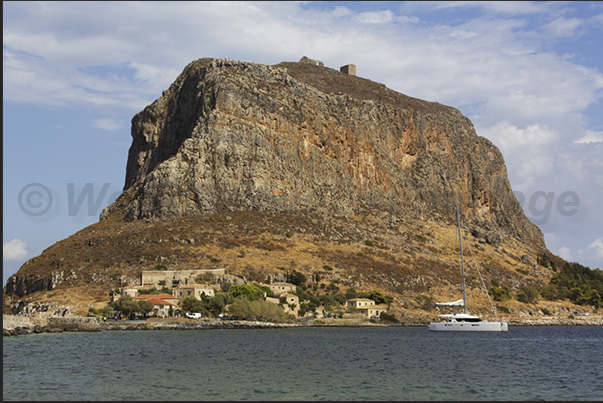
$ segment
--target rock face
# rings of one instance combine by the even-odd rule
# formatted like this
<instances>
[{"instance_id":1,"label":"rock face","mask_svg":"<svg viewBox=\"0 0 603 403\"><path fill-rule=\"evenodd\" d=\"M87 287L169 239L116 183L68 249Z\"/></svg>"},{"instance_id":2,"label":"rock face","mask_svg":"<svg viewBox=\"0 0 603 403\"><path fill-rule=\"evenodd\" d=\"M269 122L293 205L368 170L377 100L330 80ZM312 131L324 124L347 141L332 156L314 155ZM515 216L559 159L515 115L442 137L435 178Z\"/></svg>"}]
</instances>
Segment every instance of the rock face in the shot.
<instances>
[{"instance_id":1,"label":"rock face","mask_svg":"<svg viewBox=\"0 0 603 403\"><path fill-rule=\"evenodd\" d=\"M455 203L460 205L464 226L485 228L495 238L500 232L544 248L542 232L527 219L511 189L502 155L490 141L477 135L470 120L453 108L408 97L364 78L346 75L336 70L310 63L283 63L273 66L222 59L203 58L190 63L163 95L133 118L124 193L101 214L101 220L112 216L129 220L204 214L222 210L287 211L321 210L340 214L382 211L395 215L456 222Z\"/></svg>"}]
</instances>

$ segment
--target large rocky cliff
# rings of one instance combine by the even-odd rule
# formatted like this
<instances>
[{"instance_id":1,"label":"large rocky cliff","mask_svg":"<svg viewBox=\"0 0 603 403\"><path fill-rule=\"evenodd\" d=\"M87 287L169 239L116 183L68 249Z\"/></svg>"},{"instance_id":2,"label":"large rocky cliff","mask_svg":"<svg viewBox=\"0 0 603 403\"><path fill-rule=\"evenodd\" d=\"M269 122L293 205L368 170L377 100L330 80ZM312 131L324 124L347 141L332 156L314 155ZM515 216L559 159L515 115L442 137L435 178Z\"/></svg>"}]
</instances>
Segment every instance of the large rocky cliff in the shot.
<instances>
[{"instance_id":1,"label":"large rocky cliff","mask_svg":"<svg viewBox=\"0 0 603 403\"><path fill-rule=\"evenodd\" d=\"M251 281L283 280L287 270L295 268L310 278L367 291L375 289L392 294L396 300L394 309L422 308L422 293L447 298L459 289L459 255L455 204L460 205L462 232L474 242L475 260L487 268L483 275L515 290L522 285L545 286L554 273L535 264L542 253L559 260L546 249L541 231L528 220L511 190L501 152L488 140L477 135L469 119L454 108L409 97L370 80L312 63L286 62L273 66L222 59L203 58L190 63L161 97L133 117L124 193L101 213L100 221L53 245L25 263L4 287L6 307L20 299L105 305L111 288L140 284L141 272L161 266L176 270L221 269ZM475 276L468 279L467 287L483 288Z\"/></svg>"},{"instance_id":2,"label":"large rocky cliff","mask_svg":"<svg viewBox=\"0 0 603 403\"><path fill-rule=\"evenodd\" d=\"M490 141L477 135L470 121L454 108L408 97L369 80L310 63L283 63L273 66L222 59L203 58L190 63L162 96L133 118L124 194L101 215L120 214L127 219L189 215L214 212L222 209L266 211L308 210L321 209L332 213L347 214L371 210L385 211L395 215L455 222L455 204L459 203L464 219L474 225L486 224L503 233L543 247L544 243L541 231L527 219L511 189L502 155Z\"/></svg>"}]
</instances>

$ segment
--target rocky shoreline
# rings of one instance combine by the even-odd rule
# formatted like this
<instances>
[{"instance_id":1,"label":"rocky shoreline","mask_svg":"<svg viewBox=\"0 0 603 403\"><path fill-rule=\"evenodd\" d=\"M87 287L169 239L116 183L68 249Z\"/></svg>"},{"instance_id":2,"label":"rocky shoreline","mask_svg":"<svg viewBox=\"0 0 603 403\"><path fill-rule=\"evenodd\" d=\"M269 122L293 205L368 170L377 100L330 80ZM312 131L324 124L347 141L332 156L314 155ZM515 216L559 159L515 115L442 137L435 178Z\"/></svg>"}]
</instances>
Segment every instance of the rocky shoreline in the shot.
<instances>
[{"instance_id":1,"label":"rocky shoreline","mask_svg":"<svg viewBox=\"0 0 603 403\"><path fill-rule=\"evenodd\" d=\"M316 319L292 323L278 323L255 321L207 319L193 320L175 318L160 320L107 322L103 322L91 317L81 317L77 316L36 318L12 315L3 315L3 337L39 333L88 332L126 330L191 330L214 329L264 329L302 327L364 327L368 326L377 327L427 327L428 322L377 323L358 320L322 320ZM508 320L509 326L575 326L592 325L599 326L603 325L603 318L599 317L588 318L583 317L579 318L552 318L540 319Z\"/></svg>"}]
</instances>

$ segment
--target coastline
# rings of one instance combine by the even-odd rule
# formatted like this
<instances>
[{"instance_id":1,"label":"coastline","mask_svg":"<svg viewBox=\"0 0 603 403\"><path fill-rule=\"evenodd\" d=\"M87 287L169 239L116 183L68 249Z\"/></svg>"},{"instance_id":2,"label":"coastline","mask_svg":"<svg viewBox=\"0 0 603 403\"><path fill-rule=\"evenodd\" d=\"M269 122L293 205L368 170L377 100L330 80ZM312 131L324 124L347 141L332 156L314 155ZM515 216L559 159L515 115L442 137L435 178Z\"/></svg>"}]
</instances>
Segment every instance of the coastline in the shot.
<instances>
[{"instance_id":1,"label":"coastline","mask_svg":"<svg viewBox=\"0 0 603 403\"><path fill-rule=\"evenodd\" d=\"M258 321L210 319L195 319L175 318L119 321L109 320L105 322L92 317L71 316L67 317L29 317L10 315L3 315L3 337L37 333L85 332L108 331L163 330L196 330L219 329L264 329L306 327L427 327L429 321L411 321L396 323L370 322L365 320L351 319L312 319L291 323L278 323ZM590 317L522 319L508 320L509 326L603 326L603 319L601 315Z\"/></svg>"}]
</instances>

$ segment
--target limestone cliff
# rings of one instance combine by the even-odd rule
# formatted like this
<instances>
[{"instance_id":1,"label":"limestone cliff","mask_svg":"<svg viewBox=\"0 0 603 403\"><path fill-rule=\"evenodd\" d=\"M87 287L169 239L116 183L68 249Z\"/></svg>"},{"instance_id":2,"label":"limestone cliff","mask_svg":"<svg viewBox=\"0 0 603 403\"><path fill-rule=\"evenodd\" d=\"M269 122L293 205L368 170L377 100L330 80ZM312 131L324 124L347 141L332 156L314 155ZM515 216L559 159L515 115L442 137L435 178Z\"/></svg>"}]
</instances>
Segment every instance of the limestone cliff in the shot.
<instances>
[{"instance_id":1,"label":"limestone cliff","mask_svg":"<svg viewBox=\"0 0 603 403\"><path fill-rule=\"evenodd\" d=\"M375 82L312 63L284 62L273 66L222 59L203 58L190 63L161 97L133 117L124 193L101 213L100 221L48 247L42 254L27 261L5 285L5 307L19 302L12 299L105 304L111 288L140 284L141 272L161 265L177 270L222 269L251 281L263 282L283 278L288 269L295 268L310 278L363 290L377 289L395 296L397 309L421 308L422 293L448 298L459 287L458 244L455 203L460 205L463 231L475 244L475 259L486 268L485 281L496 280L514 290L523 285L543 287L554 273L535 264L541 253L555 259L546 248L541 231L527 219L510 187L502 154L490 141L477 135L469 119L452 107L408 97ZM469 278L467 288L483 288L476 278Z\"/></svg>"},{"instance_id":2,"label":"limestone cliff","mask_svg":"<svg viewBox=\"0 0 603 403\"><path fill-rule=\"evenodd\" d=\"M329 212L347 214L371 210L385 211L395 215L455 222L455 203L459 203L465 220L472 226L486 225L489 231L495 230L542 247L544 243L541 231L527 219L511 189L502 155L490 141L477 135L470 121L454 108L405 96L364 78L347 75L330 68L304 63L283 63L273 66L222 59L203 58L190 63L162 96L133 118L124 193L100 218L116 213L128 219L190 215L225 210L277 211L321 209Z\"/></svg>"}]
</instances>

